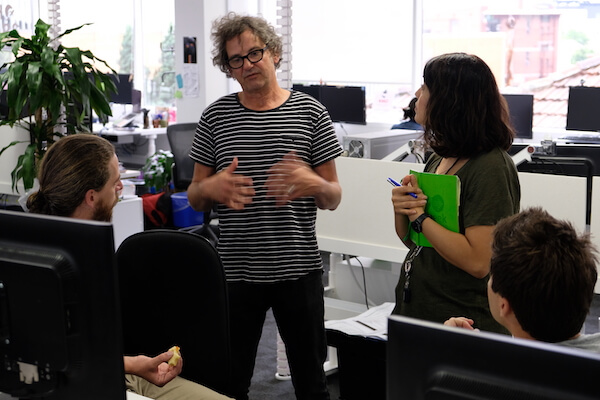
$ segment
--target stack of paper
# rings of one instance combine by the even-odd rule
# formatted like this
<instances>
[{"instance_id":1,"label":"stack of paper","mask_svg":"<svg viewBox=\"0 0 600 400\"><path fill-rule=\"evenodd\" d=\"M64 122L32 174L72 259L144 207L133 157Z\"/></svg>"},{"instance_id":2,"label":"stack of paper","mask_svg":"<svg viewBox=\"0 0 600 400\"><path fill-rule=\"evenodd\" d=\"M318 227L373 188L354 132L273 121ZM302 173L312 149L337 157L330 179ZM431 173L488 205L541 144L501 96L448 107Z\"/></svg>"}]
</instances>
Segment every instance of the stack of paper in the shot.
<instances>
[{"instance_id":1,"label":"stack of paper","mask_svg":"<svg viewBox=\"0 0 600 400\"><path fill-rule=\"evenodd\" d=\"M387 331L388 319L395 305L393 302L387 302L371 308L358 316L341 320L333 320L325 321L325 328L340 331L349 335L355 335L380 339L387 340Z\"/></svg>"}]
</instances>

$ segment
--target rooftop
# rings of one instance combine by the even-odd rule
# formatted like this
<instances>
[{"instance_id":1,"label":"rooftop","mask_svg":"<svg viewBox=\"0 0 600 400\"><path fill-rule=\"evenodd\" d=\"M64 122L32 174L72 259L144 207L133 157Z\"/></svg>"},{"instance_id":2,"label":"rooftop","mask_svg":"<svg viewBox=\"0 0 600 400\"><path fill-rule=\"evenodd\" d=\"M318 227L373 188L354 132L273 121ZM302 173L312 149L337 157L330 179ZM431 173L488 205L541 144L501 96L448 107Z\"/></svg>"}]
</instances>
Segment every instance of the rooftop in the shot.
<instances>
[{"instance_id":1,"label":"rooftop","mask_svg":"<svg viewBox=\"0 0 600 400\"><path fill-rule=\"evenodd\" d=\"M530 89L530 93L534 94L534 115L533 126L539 128L564 128L566 125L566 117L568 105L569 87L583 85L583 86L600 87L600 57L593 57L577 63L574 67L566 71L554 74L550 77L536 81L528 82Z\"/></svg>"}]
</instances>

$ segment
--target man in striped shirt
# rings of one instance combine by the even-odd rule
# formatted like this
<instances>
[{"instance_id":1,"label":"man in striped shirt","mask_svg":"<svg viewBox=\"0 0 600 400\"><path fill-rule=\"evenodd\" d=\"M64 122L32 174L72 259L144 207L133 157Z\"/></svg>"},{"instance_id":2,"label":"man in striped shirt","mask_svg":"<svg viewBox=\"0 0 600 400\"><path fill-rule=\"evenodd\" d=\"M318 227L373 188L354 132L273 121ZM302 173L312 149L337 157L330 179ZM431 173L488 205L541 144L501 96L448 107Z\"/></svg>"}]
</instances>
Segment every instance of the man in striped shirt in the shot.
<instances>
[{"instance_id":1,"label":"man in striped shirt","mask_svg":"<svg viewBox=\"0 0 600 400\"><path fill-rule=\"evenodd\" d=\"M222 97L205 109L199 122L190 155L195 162L194 178L188 189L188 197L193 209L207 211L216 203L218 209L220 233L218 249L224 264L229 285L232 351L234 360L232 396L239 400L247 399L258 344L267 310L271 307L286 349L297 399L329 399L323 365L326 355L322 274L323 267L315 235L316 208L334 210L341 201L341 190L336 173L335 160L342 152L327 110L311 96L281 88L276 80L276 70L281 61L282 42L271 25L261 18L229 14L214 23L212 35L214 41L213 62L228 76L240 82L243 91Z\"/></svg>"}]
</instances>

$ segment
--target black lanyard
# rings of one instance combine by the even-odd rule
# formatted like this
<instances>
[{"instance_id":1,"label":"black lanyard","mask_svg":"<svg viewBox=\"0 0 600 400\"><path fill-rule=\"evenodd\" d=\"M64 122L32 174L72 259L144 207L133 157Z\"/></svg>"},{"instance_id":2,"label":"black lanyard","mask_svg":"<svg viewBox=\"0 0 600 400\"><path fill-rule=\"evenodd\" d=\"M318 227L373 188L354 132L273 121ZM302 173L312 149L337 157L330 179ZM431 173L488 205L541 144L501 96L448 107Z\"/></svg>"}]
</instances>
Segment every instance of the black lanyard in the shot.
<instances>
[{"instance_id":1,"label":"black lanyard","mask_svg":"<svg viewBox=\"0 0 600 400\"><path fill-rule=\"evenodd\" d=\"M410 285L410 275L412 267L412 263L415 257L419 254L423 247L424 246L416 246L409 255L406 259L404 263L404 270L406 278L404 285L403 292L403 302L409 303L411 299L411 293L409 285Z\"/></svg>"}]
</instances>

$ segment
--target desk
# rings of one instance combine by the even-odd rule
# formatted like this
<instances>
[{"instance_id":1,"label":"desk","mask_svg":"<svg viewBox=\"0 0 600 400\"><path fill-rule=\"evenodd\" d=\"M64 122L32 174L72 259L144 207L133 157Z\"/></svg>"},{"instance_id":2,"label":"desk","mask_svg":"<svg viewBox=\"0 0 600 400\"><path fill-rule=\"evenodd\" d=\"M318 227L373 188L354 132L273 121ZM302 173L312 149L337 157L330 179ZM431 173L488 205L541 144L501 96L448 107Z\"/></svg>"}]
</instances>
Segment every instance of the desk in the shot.
<instances>
[{"instance_id":1,"label":"desk","mask_svg":"<svg viewBox=\"0 0 600 400\"><path fill-rule=\"evenodd\" d=\"M364 290L356 275L364 271L370 299L376 303L394 300L394 288L400 274L400 267L409 249L398 239L394 228L393 207L391 201L391 188L386 178L402 179L411 169L422 170L423 164L343 157L338 157L336 163L339 181L343 191L342 201L335 211L318 210L316 230L319 249L331 253L329 268L329 282L331 297L344 302L364 303ZM557 218L570 220L580 233L586 231L586 213L587 185L586 178L580 177L519 172L521 188L521 207L541 206ZM600 247L600 214L597 209L600 205L600 181L592 189L592 216L591 221L594 243ZM343 260L341 254L353 255L375 260L371 264L374 268L363 268L357 263L355 268L349 260ZM327 302L325 312L329 315L347 314L348 306L341 302L337 303ZM570 188L558 195L557 188ZM600 294L600 279L596 291ZM361 265L367 265L364 259Z\"/></svg>"},{"instance_id":2,"label":"desk","mask_svg":"<svg viewBox=\"0 0 600 400\"><path fill-rule=\"evenodd\" d=\"M340 399L344 400L365 399L375 400L379 399L386 400L386 360L387 330L388 320L395 305L395 302L386 302L362 313L358 316L340 320L330 320L325 322L327 341L328 345L337 348L337 355L340 395Z\"/></svg>"},{"instance_id":3,"label":"desk","mask_svg":"<svg viewBox=\"0 0 600 400\"><path fill-rule=\"evenodd\" d=\"M113 209L113 216L112 220L114 232L115 250L119 247L123 240L131 235L144 230L143 204L140 196L131 198L120 200Z\"/></svg>"},{"instance_id":4,"label":"desk","mask_svg":"<svg viewBox=\"0 0 600 400\"><path fill-rule=\"evenodd\" d=\"M121 129L105 128L98 129L94 128L94 133L99 135L116 144L133 143L133 136L141 136L148 139L148 148L147 155L148 157L152 155L156 152L156 140L157 136L166 134L168 128L158 128L144 129L140 128L128 129Z\"/></svg>"},{"instance_id":5,"label":"desk","mask_svg":"<svg viewBox=\"0 0 600 400\"><path fill-rule=\"evenodd\" d=\"M328 346L337 348L340 400L361 400L365 399L376 400L386 400L386 341L358 336L349 335L336 330L326 329L327 341Z\"/></svg>"}]
</instances>

